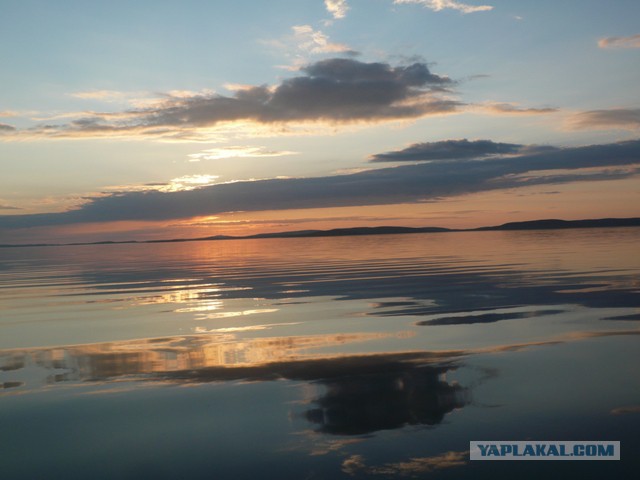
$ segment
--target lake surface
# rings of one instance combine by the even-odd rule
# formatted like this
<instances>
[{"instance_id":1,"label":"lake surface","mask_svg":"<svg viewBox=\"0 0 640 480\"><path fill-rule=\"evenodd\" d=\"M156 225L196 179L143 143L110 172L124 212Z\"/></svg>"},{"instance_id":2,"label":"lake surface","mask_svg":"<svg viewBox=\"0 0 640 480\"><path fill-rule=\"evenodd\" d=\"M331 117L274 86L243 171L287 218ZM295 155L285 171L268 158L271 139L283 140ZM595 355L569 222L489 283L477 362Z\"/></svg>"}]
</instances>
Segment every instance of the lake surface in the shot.
<instances>
[{"instance_id":1,"label":"lake surface","mask_svg":"<svg viewBox=\"0 0 640 480\"><path fill-rule=\"evenodd\" d=\"M148 479L522 478L636 478L640 465L640 228L524 232L473 232L347 237L0 249L0 439L1 477L9 479ZM622 461L469 462L469 442L473 440L620 440Z\"/></svg>"}]
</instances>

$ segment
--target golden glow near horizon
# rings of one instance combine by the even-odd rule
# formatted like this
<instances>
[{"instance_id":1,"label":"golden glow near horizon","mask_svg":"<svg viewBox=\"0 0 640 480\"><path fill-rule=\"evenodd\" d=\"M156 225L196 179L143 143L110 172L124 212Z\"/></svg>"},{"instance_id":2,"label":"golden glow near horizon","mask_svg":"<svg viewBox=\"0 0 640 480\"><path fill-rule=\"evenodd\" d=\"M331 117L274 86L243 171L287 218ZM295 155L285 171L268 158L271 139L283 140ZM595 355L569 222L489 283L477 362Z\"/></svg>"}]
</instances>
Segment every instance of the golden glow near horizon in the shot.
<instances>
[{"instance_id":1,"label":"golden glow near horizon","mask_svg":"<svg viewBox=\"0 0 640 480\"><path fill-rule=\"evenodd\" d=\"M565 217L569 219L596 218L607 217L612 210L619 212L619 217L631 217L637 215L637 206L640 202L640 193L635 179L612 181L588 182L540 187L528 187L474 194L431 202L408 204L344 207L248 212L239 212L206 217L199 217L170 224L171 229L163 230L165 235L170 231L183 231L186 236L227 235L238 236L296 230L318 229L323 230L364 226L401 226L418 227L431 226L449 228L472 228L495 225L523 219L529 220ZM597 187L600 201L592 205L593 191ZM634 202L628 203L628 199L636 199L638 203ZM510 207L505 211L505 205Z\"/></svg>"},{"instance_id":2,"label":"golden glow near horizon","mask_svg":"<svg viewBox=\"0 0 640 480\"><path fill-rule=\"evenodd\" d=\"M220 235L242 236L264 233L315 229L324 230L365 226L397 226L420 227L431 226L457 229L496 225L516 221L548 218L581 219L610 217L614 211L617 217L633 217L638 215L640 195L635 177L623 180L583 182L544 186L534 186L473 194L445 199L435 202L389 205L239 212L172 221L137 222L131 221L84 224L25 230L17 239L28 240L35 229L52 241L63 241L72 238L90 241L113 240L191 238ZM199 179L175 179L176 183L172 188L194 189L198 182L216 181L212 176ZM595 194L599 202L592 202Z\"/></svg>"}]
</instances>

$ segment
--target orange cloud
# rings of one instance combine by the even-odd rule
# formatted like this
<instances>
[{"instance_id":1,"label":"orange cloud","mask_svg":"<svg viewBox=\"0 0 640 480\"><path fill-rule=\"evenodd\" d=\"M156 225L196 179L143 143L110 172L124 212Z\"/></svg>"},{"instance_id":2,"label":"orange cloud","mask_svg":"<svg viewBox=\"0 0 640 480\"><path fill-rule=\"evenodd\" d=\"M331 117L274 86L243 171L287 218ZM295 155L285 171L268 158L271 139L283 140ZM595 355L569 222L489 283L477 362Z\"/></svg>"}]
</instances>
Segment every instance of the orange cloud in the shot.
<instances>
[{"instance_id":1,"label":"orange cloud","mask_svg":"<svg viewBox=\"0 0 640 480\"><path fill-rule=\"evenodd\" d=\"M607 49L630 48L640 48L640 34L624 37L609 37L603 38L598 41L598 45L600 48Z\"/></svg>"}]
</instances>

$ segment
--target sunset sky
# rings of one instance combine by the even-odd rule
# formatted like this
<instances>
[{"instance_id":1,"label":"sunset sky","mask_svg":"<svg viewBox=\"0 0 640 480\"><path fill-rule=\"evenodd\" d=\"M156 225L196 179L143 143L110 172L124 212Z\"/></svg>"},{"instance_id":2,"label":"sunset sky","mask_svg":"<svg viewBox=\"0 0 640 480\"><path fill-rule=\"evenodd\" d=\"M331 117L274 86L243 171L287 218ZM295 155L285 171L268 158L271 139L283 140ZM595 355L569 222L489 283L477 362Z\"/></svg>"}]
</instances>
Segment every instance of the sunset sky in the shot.
<instances>
[{"instance_id":1,"label":"sunset sky","mask_svg":"<svg viewBox=\"0 0 640 480\"><path fill-rule=\"evenodd\" d=\"M469 227L543 218L569 219L640 216L640 3L636 0L516 0L375 0L167 1L3 0L0 24L0 243L56 242L167 238L382 225Z\"/></svg>"}]
</instances>

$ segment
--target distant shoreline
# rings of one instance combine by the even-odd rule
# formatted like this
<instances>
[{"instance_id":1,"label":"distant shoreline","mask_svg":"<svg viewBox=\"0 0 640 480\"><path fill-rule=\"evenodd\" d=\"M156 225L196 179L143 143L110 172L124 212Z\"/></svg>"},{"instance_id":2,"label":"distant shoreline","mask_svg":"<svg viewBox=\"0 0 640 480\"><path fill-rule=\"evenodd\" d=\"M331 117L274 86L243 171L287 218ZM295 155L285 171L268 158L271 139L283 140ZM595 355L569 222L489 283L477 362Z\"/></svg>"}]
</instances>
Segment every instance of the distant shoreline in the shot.
<instances>
[{"instance_id":1,"label":"distant shoreline","mask_svg":"<svg viewBox=\"0 0 640 480\"><path fill-rule=\"evenodd\" d=\"M547 219L517 222L511 222L496 226L490 226L467 229L453 229L438 227L413 227L389 226L341 228L328 230L314 230L290 231L242 236L228 236L222 235L193 238L186 238L151 240L132 240L62 243L14 244L0 244L0 248L45 247L77 246L88 245L139 244L162 243L176 243L202 241L259 239L272 238L303 238L378 235L401 234L488 231L550 230L596 228L636 227L640 225L640 217L632 218L613 218L578 220Z\"/></svg>"}]
</instances>

